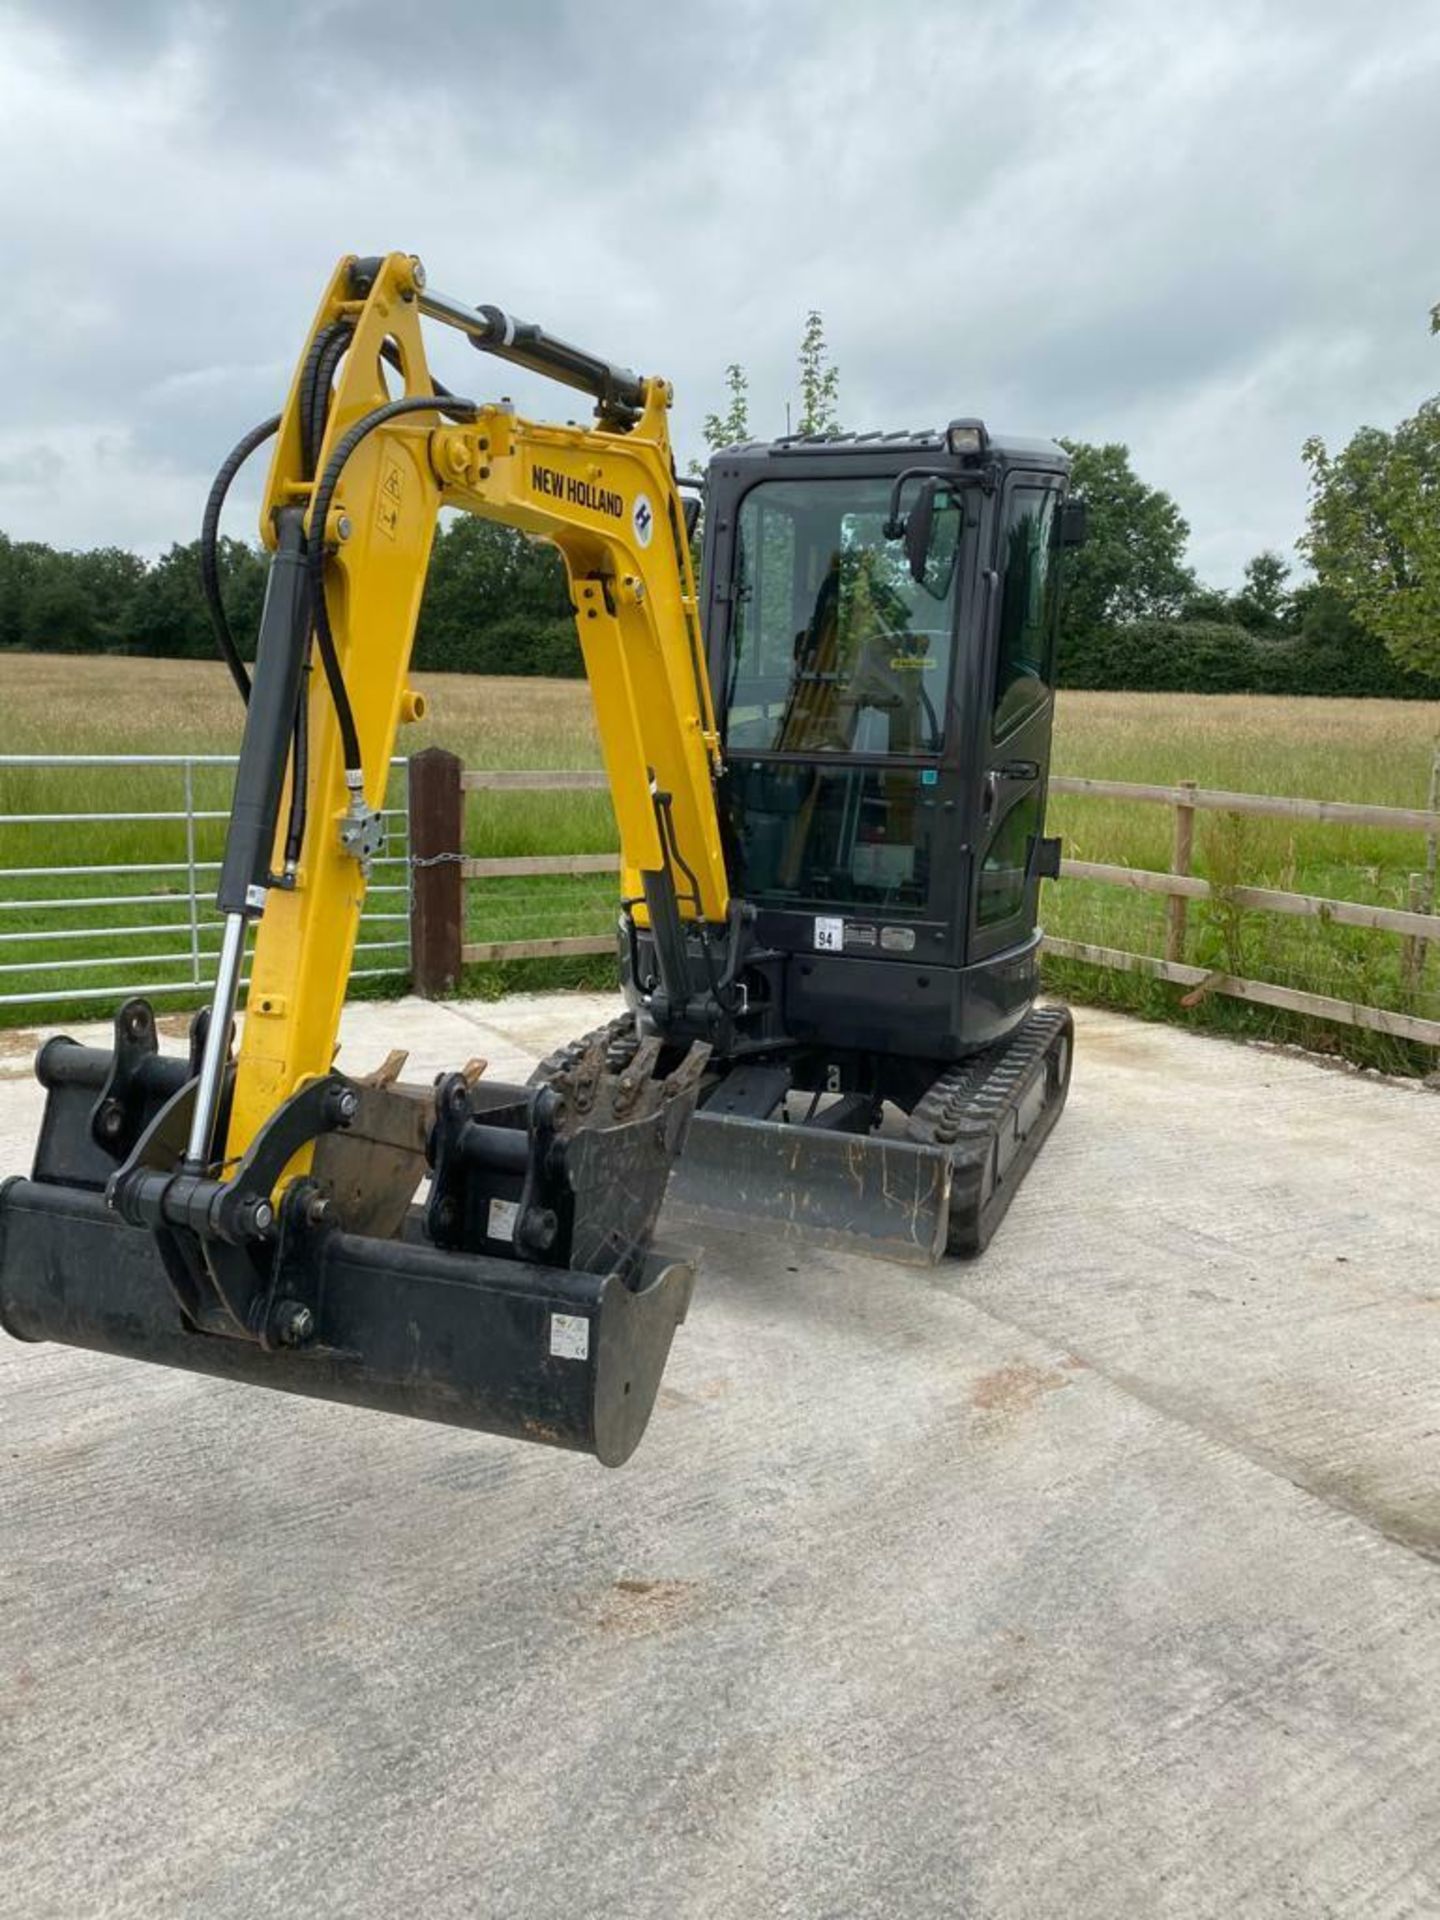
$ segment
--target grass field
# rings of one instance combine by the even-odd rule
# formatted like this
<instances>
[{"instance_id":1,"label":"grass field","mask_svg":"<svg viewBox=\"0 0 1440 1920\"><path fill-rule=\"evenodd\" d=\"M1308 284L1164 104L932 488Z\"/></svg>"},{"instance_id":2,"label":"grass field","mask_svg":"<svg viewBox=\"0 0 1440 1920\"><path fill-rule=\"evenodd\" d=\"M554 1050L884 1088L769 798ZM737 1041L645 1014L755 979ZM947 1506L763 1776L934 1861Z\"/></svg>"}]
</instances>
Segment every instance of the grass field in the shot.
<instances>
[{"instance_id":1,"label":"grass field","mask_svg":"<svg viewBox=\"0 0 1440 1920\"><path fill-rule=\"evenodd\" d=\"M1058 772L1142 782L1194 781L1228 789L1412 806L1425 805L1437 708L1416 703L1072 693L1060 696L1053 761ZM232 752L237 744L241 710L221 669L207 665L0 654L0 752ZM1289 985L1440 1017L1440 958L1432 955L1417 989L1402 984L1395 936L1192 904L1188 959ZM1404 906L1410 874L1423 864L1423 842L1413 834L1200 815L1194 867L1213 881L1267 886ZM586 687L578 682L420 675L431 715L401 738L402 751L444 743L473 767L581 767L599 764ZM1053 984L1076 997L1102 997L1153 1015L1307 1040L1389 1067L1430 1067L1429 1053L1213 998L1185 1012L1176 989L1056 961ZM602 794L476 795L469 803L466 850L487 855L603 851L615 845L608 802ZM472 940L603 931L613 915L614 884L604 876L488 883L467 889ZM0 827L0 867L183 860L184 826L175 825ZM1050 817L1070 856L1157 869L1169 866L1171 814L1163 807L1056 796ZM180 778L147 769L96 770L78 791L52 773L0 769L0 812L179 808ZM1159 953L1163 934L1163 900L1070 880L1047 890L1043 917L1050 931L1093 943ZM485 993L542 981L600 984L611 976L608 959L483 970L468 985ZM183 909L154 904L99 909L100 917L131 926L184 921ZM30 934L88 919L44 910L0 914L0 932ZM185 874L103 884L106 894L185 892ZM197 805L223 810L228 775L196 773ZM47 943L0 942L0 966L17 967ZM0 881L6 899L42 900L52 883ZM206 822L196 835L199 860L218 856L220 825ZM36 988L39 973L0 972L0 994ZM54 1010L0 1005L0 1020L32 1022ZM66 942L67 959L103 955L103 942ZM375 912L403 910L402 894L376 899ZM361 937L378 940L401 930L381 922ZM400 887L402 867L376 877ZM99 976L127 983L124 967ZM131 952L168 945L145 938ZM364 964L389 965L379 949Z\"/></svg>"}]
</instances>

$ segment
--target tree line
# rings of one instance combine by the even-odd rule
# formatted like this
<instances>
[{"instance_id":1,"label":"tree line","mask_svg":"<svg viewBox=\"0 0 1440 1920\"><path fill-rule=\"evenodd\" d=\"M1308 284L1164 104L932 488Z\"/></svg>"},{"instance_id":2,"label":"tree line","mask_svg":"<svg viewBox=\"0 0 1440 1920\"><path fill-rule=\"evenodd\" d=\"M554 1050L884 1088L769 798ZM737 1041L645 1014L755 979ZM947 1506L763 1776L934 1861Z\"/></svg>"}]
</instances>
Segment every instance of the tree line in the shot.
<instances>
[{"instance_id":1,"label":"tree line","mask_svg":"<svg viewBox=\"0 0 1440 1920\"><path fill-rule=\"evenodd\" d=\"M1233 593L1204 586L1184 559L1190 529L1173 497L1137 476L1127 446L1061 440L1072 458L1071 492L1087 502L1088 542L1066 560L1058 664L1059 684L1076 688L1415 698L1440 698L1440 395L1391 431L1363 427L1336 456L1314 437L1301 450L1310 478L1308 526L1298 546L1314 577L1298 578L1282 554L1264 550L1246 563L1243 586ZM838 429L838 372L828 359L820 313L810 312L799 349L799 432L816 433ZM703 430L711 451L752 437L747 372L734 362L725 371L725 409L707 416ZM1430 315L1432 333L1440 333L1439 306Z\"/></svg>"},{"instance_id":2,"label":"tree line","mask_svg":"<svg viewBox=\"0 0 1440 1920\"><path fill-rule=\"evenodd\" d=\"M212 660L216 644L200 586L199 541L176 545L152 563L118 548L71 552L0 535L0 648ZM421 669L541 675L578 675L582 668L565 577L558 553L502 527L464 517L437 531L417 635L416 662ZM261 549L228 537L221 542L221 575L232 628L247 659L252 653L265 591L266 557Z\"/></svg>"},{"instance_id":3,"label":"tree line","mask_svg":"<svg viewBox=\"0 0 1440 1920\"><path fill-rule=\"evenodd\" d=\"M1333 455L1318 438L1302 448L1310 483L1308 526L1298 546L1313 575L1298 579L1283 556L1268 550L1253 557L1234 593L1205 587L1184 560L1190 530L1175 500L1137 475L1125 445L1065 441L1073 461L1072 492L1088 502L1088 544L1068 559L1059 658L1061 685L1142 690L1440 698L1440 395L1392 430L1364 427ZM0 535L0 648L209 659L214 645L199 582L198 542L175 546L153 562L114 547L74 552ZM553 548L488 522L457 515L438 529L417 632L416 663L422 670L577 676L582 670L563 567ZM820 313L810 311L799 343L795 432L823 432L838 427L839 375L829 356ZM221 542L222 577L233 630L254 640L265 589L265 555L241 540ZM751 437L749 383L743 366L726 368L724 409L706 416L703 434L712 451Z\"/></svg>"},{"instance_id":4,"label":"tree line","mask_svg":"<svg viewBox=\"0 0 1440 1920\"><path fill-rule=\"evenodd\" d=\"M1315 568L1314 577L1298 579L1281 554L1264 550L1245 564L1243 585L1233 593L1203 586L1183 559L1189 529L1171 497L1136 476L1124 445L1093 446L1069 441L1074 491L1088 502L1089 536L1085 547L1068 558L1059 652L1059 682L1076 688L1434 699L1440 696L1440 620L1431 624L1428 638L1407 628L1403 643L1392 642L1383 625L1384 592L1363 601L1342 569L1340 547L1323 547L1317 529L1330 523L1335 489L1329 477L1312 479L1310 529L1301 545ZM1345 548L1347 566L1358 566L1353 543ZM1436 442L1434 473L1440 482L1440 445ZM1440 572L1440 554L1430 564Z\"/></svg>"}]
</instances>

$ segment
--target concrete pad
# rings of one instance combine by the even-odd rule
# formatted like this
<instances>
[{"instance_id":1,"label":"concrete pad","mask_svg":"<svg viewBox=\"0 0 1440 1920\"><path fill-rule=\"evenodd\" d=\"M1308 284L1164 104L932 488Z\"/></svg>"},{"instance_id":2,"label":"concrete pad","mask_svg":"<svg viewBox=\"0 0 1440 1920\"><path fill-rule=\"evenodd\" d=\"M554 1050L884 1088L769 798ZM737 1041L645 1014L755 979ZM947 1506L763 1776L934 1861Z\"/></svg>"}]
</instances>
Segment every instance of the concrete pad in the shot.
<instances>
[{"instance_id":1,"label":"concrete pad","mask_svg":"<svg viewBox=\"0 0 1440 1920\"><path fill-rule=\"evenodd\" d=\"M1304 1056L1237 1046L1087 1010L1070 1110L1046 1151L1045 1175L1022 1192L1018 1230L997 1247L997 1258L952 1271L966 1297L1008 1324L1059 1339L1130 1392L1192 1422L1397 1538L1440 1555L1440 1097L1424 1084L1323 1069Z\"/></svg>"},{"instance_id":2,"label":"concrete pad","mask_svg":"<svg viewBox=\"0 0 1440 1920\"><path fill-rule=\"evenodd\" d=\"M1072 1104L984 1261L923 1274L747 1234L714 1235L649 1434L627 1469L60 1350L0 1345L6 1455L0 1521L0 1915L19 1916L557 1916L1055 1916L1410 1915L1440 1912L1436 1437L1440 1107L1432 1093L1082 1009ZM559 996L524 1006L351 1008L342 1061L362 1069L408 1038L425 1072L528 1040L536 1053L607 1016L606 996ZM0 1082L0 1153L18 1166L24 1083Z\"/></svg>"}]
</instances>

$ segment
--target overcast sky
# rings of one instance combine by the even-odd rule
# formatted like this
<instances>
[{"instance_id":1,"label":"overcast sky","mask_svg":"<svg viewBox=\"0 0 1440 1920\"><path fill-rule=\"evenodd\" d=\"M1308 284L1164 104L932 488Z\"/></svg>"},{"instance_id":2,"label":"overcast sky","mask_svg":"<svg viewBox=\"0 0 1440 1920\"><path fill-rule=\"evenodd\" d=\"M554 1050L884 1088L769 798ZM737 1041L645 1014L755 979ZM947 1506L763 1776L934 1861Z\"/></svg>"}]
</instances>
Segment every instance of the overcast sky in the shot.
<instances>
[{"instance_id":1,"label":"overcast sky","mask_svg":"<svg viewBox=\"0 0 1440 1920\"><path fill-rule=\"evenodd\" d=\"M685 6L578 0L296 0L174 5L164 0L0 0L0 223L9 289L1 307L0 530L61 545L127 544L152 553L195 535L210 474L241 431L278 405L318 296L338 254L413 250L443 291L500 305L677 385L676 439L688 456L732 358L750 369L755 430L781 432L805 308L823 310L847 427L910 427L975 413L1014 431L1128 441L1143 477L1173 492L1192 527L1191 558L1205 580L1230 585L1259 548L1291 549L1304 517L1303 438L1393 422L1440 386L1440 349L1426 322L1440 291L1440 7L1435 0L1182 5L1150 0L734 0ZM572 402L450 341L436 347L436 371L463 391L565 416ZM255 495L239 495L231 531L252 534Z\"/></svg>"}]
</instances>

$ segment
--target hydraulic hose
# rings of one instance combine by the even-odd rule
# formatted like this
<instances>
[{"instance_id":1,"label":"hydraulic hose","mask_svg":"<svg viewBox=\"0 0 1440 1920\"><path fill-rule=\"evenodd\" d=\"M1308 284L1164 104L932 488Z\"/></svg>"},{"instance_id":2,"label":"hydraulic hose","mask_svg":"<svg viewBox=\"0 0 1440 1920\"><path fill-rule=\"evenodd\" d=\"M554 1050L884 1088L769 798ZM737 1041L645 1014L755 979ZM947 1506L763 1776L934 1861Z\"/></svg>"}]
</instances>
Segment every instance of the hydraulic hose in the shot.
<instances>
[{"instance_id":1,"label":"hydraulic hose","mask_svg":"<svg viewBox=\"0 0 1440 1920\"><path fill-rule=\"evenodd\" d=\"M311 482L327 425L335 375L353 336L353 325L341 320L322 330L313 341L300 377L298 407L303 477ZM284 854L284 870L288 876L299 863L307 820L308 797L308 678L310 670L312 634L307 633L292 739L291 788Z\"/></svg>"},{"instance_id":2,"label":"hydraulic hose","mask_svg":"<svg viewBox=\"0 0 1440 1920\"><path fill-rule=\"evenodd\" d=\"M218 529L223 504L237 472L253 452L277 432L282 417L278 414L252 428L228 455L218 472L208 496L202 520L199 562L202 590L212 622L219 651L244 702L249 702L250 680L230 627L220 588L218 553Z\"/></svg>"},{"instance_id":3,"label":"hydraulic hose","mask_svg":"<svg viewBox=\"0 0 1440 1920\"><path fill-rule=\"evenodd\" d=\"M304 366L299 387L299 420L301 435L303 475L308 480L313 480L328 417L334 377L353 336L353 329L348 322L338 322L317 334Z\"/></svg>"},{"instance_id":4,"label":"hydraulic hose","mask_svg":"<svg viewBox=\"0 0 1440 1920\"><path fill-rule=\"evenodd\" d=\"M298 864L302 848L307 815L308 760L308 679L310 668L308 643L302 663L292 737L291 788L284 853L284 866L288 877Z\"/></svg>"},{"instance_id":5,"label":"hydraulic hose","mask_svg":"<svg viewBox=\"0 0 1440 1920\"><path fill-rule=\"evenodd\" d=\"M354 791L362 785L361 755L352 710L335 647L323 586L324 527L343 468L359 442L377 427L404 413L433 409L459 416L474 415L474 403L455 399L446 388L433 381L434 397L406 396L375 409L352 427L337 446L315 495L310 546L314 585L315 635L340 731L348 782ZM202 588L219 651L242 698L248 705L252 684L231 629L221 593L218 548L219 523L226 498L241 465L280 428L280 414L253 427L227 456L212 485L202 520L199 561ZM311 479L326 430L335 375L354 337L352 324L341 320L317 333L301 371L298 397L302 468L306 479ZM303 680L294 722L290 801L285 848L287 866L298 860L305 830L308 769L308 705ZM387 338L380 352L388 363L403 372L397 348Z\"/></svg>"}]
</instances>

